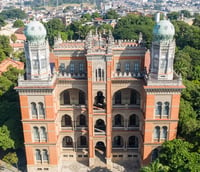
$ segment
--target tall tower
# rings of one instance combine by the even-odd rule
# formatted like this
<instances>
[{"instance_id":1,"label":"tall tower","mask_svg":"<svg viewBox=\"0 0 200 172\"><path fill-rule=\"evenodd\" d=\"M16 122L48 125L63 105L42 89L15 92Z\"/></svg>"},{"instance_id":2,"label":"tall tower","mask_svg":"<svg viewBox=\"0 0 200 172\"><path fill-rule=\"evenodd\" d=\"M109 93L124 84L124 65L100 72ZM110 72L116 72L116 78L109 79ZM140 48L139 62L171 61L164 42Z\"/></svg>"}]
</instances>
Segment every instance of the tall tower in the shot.
<instances>
[{"instance_id":1,"label":"tall tower","mask_svg":"<svg viewBox=\"0 0 200 172\"><path fill-rule=\"evenodd\" d=\"M178 76L173 70L173 64L175 52L174 27L169 20L159 20L159 15L157 15L156 20L156 24L153 30L153 38L151 52L151 58L150 71L145 79L146 83L144 86L145 101L143 109L144 115L144 122L143 135L144 143L142 151L142 164L146 165L157 157L159 153L159 148L164 141L171 140L176 138L177 129L179 117L179 113L180 95L181 91L184 87L182 84L181 76Z\"/></svg>"},{"instance_id":2,"label":"tall tower","mask_svg":"<svg viewBox=\"0 0 200 172\"><path fill-rule=\"evenodd\" d=\"M173 78L173 65L175 50L175 43L174 36L175 32L174 27L170 21L168 20L163 20L159 21L159 16L157 16L156 21L156 25L154 26L153 33L153 38L151 54L151 76L156 79L161 80L172 80Z\"/></svg>"},{"instance_id":3,"label":"tall tower","mask_svg":"<svg viewBox=\"0 0 200 172\"><path fill-rule=\"evenodd\" d=\"M25 35L27 39L25 43L25 47L26 65L26 76L28 80L35 80L39 79L46 80L50 77L49 55L49 48L48 41L45 39L46 35L46 30L43 25L40 22L34 21L27 25L27 26L25 29Z\"/></svg>"}]
</instances>

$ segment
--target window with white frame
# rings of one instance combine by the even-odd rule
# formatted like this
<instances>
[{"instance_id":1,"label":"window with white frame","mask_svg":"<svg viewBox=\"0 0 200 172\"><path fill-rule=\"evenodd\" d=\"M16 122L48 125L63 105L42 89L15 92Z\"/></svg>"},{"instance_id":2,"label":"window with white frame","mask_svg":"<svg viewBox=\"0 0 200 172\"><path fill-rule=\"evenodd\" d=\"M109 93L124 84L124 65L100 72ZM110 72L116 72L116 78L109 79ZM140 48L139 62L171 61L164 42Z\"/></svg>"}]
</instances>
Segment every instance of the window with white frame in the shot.
<instances>
[{"instance_id":1,"label":"window with white frame","mask_svg":"<svg viewBox=\"0 0 200 172\"><path fill-rule=\"evenodd\" d=\"M168 102L163 102L165 103L161 102L157 102L156 104L155 111L155 116L158 118L168 118L169 116L170 107L170 103Z\"/></svg>"},{"instance_id":2,"label":"window with white frame","mask_svg":"<svg viewBox=\"0 0 200 172\"><path fill-rule=\"evenodd\" d=\"M31 102L31 109L32 117L33 119L37 119L38 118L38 114L36 104L35 102Z\"/></svg>"},{"instance_id":3,"label":"window with white frame","mask_svg":"<svg viewBox=\"0 0 200 172\"><path fill-rule=\"evenodd\" d=\"M135 62L134 65L134 73L140 72L139 71L139 62Z\"/></svg>"},{"instance_id":4,"label":"window with white frame","mask_svg":"<svg viewBox=\"0 0 200 172\"><path fill-rule=\"evenodd\" d=\"M45 118L45 113L44 106L42 102L40 102L38 103L39 113L39 117L41 118Z\"/></svg>"},{"instance_id":5,"label":"window with white frame","mask_svg":"<svg viewBox=\"0 0 200 172\"><path fill-rule=\"evenodd\" d=\"M43 127L34 126L33 129L33 141L36 142L46 142L47 140L47 135L46 128L42 126Z\"/></svg>"},{"instance_id":6,"label":"window with white frame","mask_svg":"<svg viewBox=\"0 0 200 172\"><path fill-rule=\"evenodd\" d=\"M84 67L83 63L80 63L79 66L79 72L82 73L84 72Z\"/></svg>"},{"instance_id":7,"label":"window with white frame","mask_svg":"<svg viewBox=\"0 0 200 172\"><path fill-rule=\"evenodd\" d=\"M130 65L131 64L127 63L125 65L125 70L126 72L130 72Z\"/></svg>"},{"instance_id":8,"label":"window with white frame","mask_svg":"<svg viewBox=\"0 0 200 172\"><path fill-rule=\"evenodd\" d=\"M159 127L161 126L156 126L154 129L154 141L157 142L163 141L167 140L168 131L168 127L167 126L163 126Z\"/></svg>"},{"instance_id":9,"label":"window with white frame","mask_svg":"<svg viewBox=\"0 0 200 172\"><path fill-rule=\"evenodd\" d=\"M31 102L31 106L30 104L31 108L31 115L32 119L44 119L45 117L45 111L44 104L41 102L40 102L36 104L35 102Z\"/></svg>"},{"instance_id":10,"label":"window with white frame","mask_svg":"<svg viewBox=\"0 0 200 172\"><path fill-rule=\"evenodd\" d=\"M72 62L70 65L70 73L74 73L75 71L75 66Z\"/></svg>"},{"instance_id":11,"label":"window with white frame","mask_svg":"<svg viewBox=\"0 0 200 172\"><path fill-rule=\"evenodd\" d=\"M49 157L48 150L46 149L36 149L35 151L35 155L36 163L42 164L43 163L49 163Z\"/></svg>"},{"instance_id":12,"label":"window with white frame","mask_svg":"<svg viewBox=\"0 0 200 172\"><path fill-rule=\"evenodd\" d=\"M120 72L121 70L121 64L120 63L116 63L116 72Z\"/></svg>"}]
</instances>

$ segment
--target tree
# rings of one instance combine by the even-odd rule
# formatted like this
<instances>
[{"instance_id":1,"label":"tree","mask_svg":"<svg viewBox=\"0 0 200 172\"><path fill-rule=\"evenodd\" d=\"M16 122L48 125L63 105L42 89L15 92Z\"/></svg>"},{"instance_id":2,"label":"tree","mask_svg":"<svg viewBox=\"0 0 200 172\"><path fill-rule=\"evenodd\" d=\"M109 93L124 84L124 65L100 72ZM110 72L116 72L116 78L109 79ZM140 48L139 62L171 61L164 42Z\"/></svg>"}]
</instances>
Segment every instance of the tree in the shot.
<instances>
[{"instance_id":1,"label":"tree","mask_svg":"<svg viewBox=\"0 0 200 172\"><path fill-rule=\"evenodd\" d=\"M193 21L193 25L196 26L200 27L200 15L196 15Z\"/></svg>"},{"instance_id":2,"label":"tree","mask_svg":"<svg viewBox=\"0 0 200 172\"><path fill-rule=\"evenodd\" d=\"M24 19L28 16L27 15L23 10L19 9L8 9L10 10L5 10L0 13L0 16L4 19L17 19L15 18L20 19Z\"/></svg>"},{"instance_id":3,"label":"tree","mask_svg":"<svg viewBox=\"0 0 200 172\"><path fill-rule=\"evenodd\" d=\"M14 142L10 137L10 133L6 126L4 124L1 128L0 126L0 148L4 149L2 150L7 150L9 148L14 148Z\"/></svg>"},{"instance_id":4,"label":"tree","mask_svg":"<svg viewBox=\"0 0 200 172\"><path fill-rule=\"evenodd\" d=\"M165 166L160 163L159 164L159 160L156 160L154 161L147 166L141 168L140 171L141 172L168 172L169 171L169 167L167 166Z\"/></svg>"},{"instance_id":5,"label":"tree","mask_svg":"<svg viewBox=\"0 0 200 172\"><path fill-rule=\"evenodd\" d=\"M106 15L102 18L107 19L118 19L119 17L119 15L115 10L111 9L105 14Z\"/></svg>"},{"instance_id":6,"label":"tree","mask_svg":"<svg viewBox=\"0 0 200 172\"><path fill-rule=\"evenodd\" d=\"M170 20L177 20L179 16L179 13L177 12L170 12L172 13L168 13L167 16Z\"/></svg>"},{"instance_id":7,"label":"tree","mask_svg":"<svg viewBox=\"0 0 200 172\"><path fill-rule=\"evenodd\" d=\"M193 147L194 147L191 143L184 141L180 139L173 139L175 140L164 142L161 148L159 156L159 159L162 164L165 165L169 166L169 172L181 172L185 171L196 172L200 170L200 154L196 153L197 152L192 152Z\"/></svg>"},{"instance_id":8,"label":"tree","mask_svg":"<svg viewBox=\"0 0 200 172\"><path fill-rule=\"evenodd\" d=\"M0 35L0 50L2 50L4 52L5 56L9 57L9 56L12 51L12 47L10 46L10 42L9 37L2 35Z\"/></svg>"},{"instance_id":9,"label":"tree","mask_svg":"<svg viewBox=\"0 0 200 172\"><path fill-rule=\"evenodd\" d=\"M0 28L4 26L6 25L4 24L6 24L4 20L0 15Z\"/></svg>"},{"instance_id":10,"label":"tree","mask_svg":"<svg viewBox=\"0 0 200 172\"><path fill-rule=\"evenodd\" d=\"M15 152L13 153L10 152L4 156L2 160L7 163L10 164L14 165L18 163L18 158L16 153Z\"/></svg>"},{"instance_id":11,"label":"tree","mask_svg":"<svg viewBox=\"0 0 200 172\"><path fill-rule=\"evenodd\" d=\"M13 23L13 27L17 28L24 27L24 24L22 20L17 20Z\"/></svg>"},{"instance_id":12,"label":"tree","mask_svg":"<svg viewBox=\"0 0 200 172\"><path fill-rule=\"evenodd\" d=\"M15 43L17 39L16 35L14 34L13 33L10 37L13 43Z\"/></svg>"}]
</instances>

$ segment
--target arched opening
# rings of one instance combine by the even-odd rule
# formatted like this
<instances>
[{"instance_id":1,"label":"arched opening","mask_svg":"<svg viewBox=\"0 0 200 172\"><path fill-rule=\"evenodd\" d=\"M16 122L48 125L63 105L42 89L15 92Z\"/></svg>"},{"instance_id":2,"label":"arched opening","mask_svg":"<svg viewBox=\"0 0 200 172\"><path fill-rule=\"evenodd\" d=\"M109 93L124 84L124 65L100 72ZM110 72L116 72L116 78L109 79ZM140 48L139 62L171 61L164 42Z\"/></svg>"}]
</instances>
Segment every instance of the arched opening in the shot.
<instances>
[{"instance_id":1,"label":"arched opening","mask_svg":"<svg viewBox=\"0 0 200 172\"><path fill-rule=\"evenodd\" d=\"M40 127L40 131L41 131L40 135L41 137L41 141L46 142L47 141L47 137L46 128L44 127Z\"/></svg>"},{"instance_id":2,"label":"arched opening","mask_svg":"<svg viewBox=\"0 0 200 172\"><path fill-rule=\"evenodd\" d=\"M63 92L60 93L60 105L84 105L86 102L86 96L84 92L78 89L74 88L70 89L68 89L63 91Z\"/></svg>"},{"instance_id":3,"label":"arched opening","mask_svg":"<svg viewBox=\"0 0 200 172\"><path fill-rule=\"evenodd\" d=\"M33 132L34 140L35 142L39 142L40 140L40 136L38 127L33 127Z\"/></svg>"},{"instance_id":4,"label":"arched opening","mask_svg":"<svg viewBox=\"0 0 200 172\"><path fill-rule=\"evenodd\" d=\"M114 121L114 126L117 127L123 127L124 125L124 120L122 115L118 114L116 116L115 114Z\"/></svg>"},{"instance_id":5,"label":"arched opening","mask_svg":"<svg viewBox=\"0 0 200 172\"><path fill-rule=\"evenodd\" d=\"M157 125L154 129L154 141L158 142L160 139L160 127L158 126Z\"/></svg>"},{"instance_id":6,"label":"arched opening","mask_svg":"<svg viewBox=\"0 0 200 172\"><path fill-rule=\"evenodd\" d=\"M115 94L115 102L113 103L117 104L121 104L121 91L117 91Z\"/></svg>"},{"instance_id":7,"label":"arched opening","mask_svg":"<svg viewBox=\"0 0 200 172\"><path fill-rule=\"evenodd\" d=\"M128 140L128 147L133 148L138 148L139 143L138 138L137 136L130 136Z\"/></svg>"},{"instance_id":8,"label":"arched opening","mask_svg":"<svg viewBox=\"0 0 200 172\"><path fill-rule=\"evenodd\" d=\"M124 104L129 105L140 105L140 94L135 90L130 88L127 88L119 90L116 92L115 93L113 97L113 104L116 105L126 105Z\"/></svg>"},{"instance_id":9,"label":"arched opening","mask_svg":"<svg viewBox=\"0 0 200 172\"><path fill-rule=\"evenodd\" d=\"M41 151L38 149L35 150L35 155L37 163L41 163L42 162L42 158Z\"/></svg>"},{"instance_id":10,"label":"arched opening","mask_svg":"<svg viewBox=\"0 0 200 172\"><path fill-rule=\"evenodd\" d=\"M103 96L103 92L99 91L98 90L97 95L95 98L95 104L94 105L98 107L103 108L105 107L105 105L104 101L105 97Z\"/></svg>"},{"instance_id":11,"label":"arched opening","mask_svg":"<svg viewBox=\"0 0 200 172\"><path fill-rule=\"evenodd\" d=\"M95 132L99 133L102 132L104 133L106 129L105 123L104 120L100 119L99 118L96 122L95 127Z\"/></svg>"},{"instance_id":12,"label":"arched opening","mask_svg":"<svg viewBox=\"0 0 200 172\"><path fill-rule=\"evenodd\" d=\"M73 141L71 137L69 136L65 136L62 141L62 147L64 148L73 147Z\"/></svg>"},{"instance_id":13,"label":"arched opening","mask_svg":"<svg viewBox=\"0 0 200 172\"><path fill-rule=\"evenodd\" d=\"M165 102L164 104L164 108L163 115L167 117L169 116L169 102Z\"/></svg>"},{"instance_id":14,"label":"arched opening","mask_svg":"<svg viewBox=\"0 0 200 172\"><path fill-rule=\"evenodd\" d=\"M85 115L81 114L80 114L78 118L78 125L79 127L83 127L86 126L86 119Z\"/></svg>"},{"instance_id":15,"label":"arched opening","mask_svg":"<svg viewBox=\"0 0 200 172\"><path fill-rule=\"evenodd\" d=\"M61 123L61 127L72 127L72 121L70 116L68 115L64 115L63 117L62 115Z\"/></svg>"},{"instance_id":16,"label":"arched opening","mask_svg":"<svg viewBox=\"0 0 200 172\"><path fill-rule=\"evenodd\" d=\"M105 158L106 152L106 148L104 142L100 141L96 143L95 150L95 158L99 160L96 161L105 163L106 162Z\"/></svg>"},{"instance_id":17,"label":"arched opening","mask_svg":"<svg viewBox=\"0 0 200 172\"><path fill-rule=\"evenodd\" d=\"M37 110L36 103L32 102L31 105L31 109L32 117L33 119L37 119L38 118L38 114Z\"/></svg>"},{"instance_id":18,"label":"arched opening","mask_svg":"<svg viewBox=\"0 0 200 172\"><path fill-rule=\"evenodd\" d=\"M39 114L40 118L45 118L45 113L44 106L42 102L39 102L38 104L39 110Z\"/></svg>"},{"instance_id":19,"label":"arched opening","mask_svg":"<svg viewBox=\"0 0 200 172\"><path fill-rule=\"evenodd\" d=\"M112 144L114 149L115 148L123 147L124 142L123 144L123 138L120 136L115 136L113 139L113 144Z\"/></svg>"},{"instance_id":20,"label":"arched opening","mask_svg":"<svg viewBox=\"0 0 200 172\"><path fill-rule=\"evenodd\" d=\"M70 95L68 90L63 91L60 95L60 103L61 105L65 105L70 104Z\"/></svg>"},{"instance_id":21,"label":"arched opening","mask_svg":"<svg viewBox=\"0 0 200 172\"><path fill-rule=\"evenodd\" d=\"M129 117L129 127L139 127L139 119L137 115L133 114Z\"/></svg>"},{"instance_id":22,"label":"arched opening","mask_svg":"<svg viewBox=\"0 0 200 172\"><path fill-rule=\"evenodd\" d=\"M157 116L161 117L162 113L162 102L157 102L156 105L156 111L155 111Z\"/></svg>"},{"instance_id":23,"label":"arched opening","mask_svg":"<svg viewBox=\"0 0 200 172\"><path fill-rule=\"evenodd\" d=\"M161 138L165 140L167 139L167 126L164 126L162 127Z\"/></svg>"},{"instance_id":24,"label":"arched opening","mask_svg":"<svg viewBox=\"0 0 200 172\"><path fill-rule=\"evenodd\" d=\"M86 147L87 145L87 140L86 136L80 136L80 147Z\"/></svg>"},{"instance_id":25,"label":"arched opening","mask_svg":"<svg viewBox=\"0 0 200 172\"><path fill-rule=\"evenodd\" d=\"M85 93L83 91L79 91L79 103L80 105L84 105L85 103Z\"/></svg>"},{"instance_id":26,"label":"arched opening","mask_svg":"<svg viewBox=\"0 0 200 172\"><path fill-rule=\"evenodd\" d=\"M152 152L151 157L151 161L153 161L157 159L159 154L159 151L156 147Z\"/></svg>"},{"instance_id":27,"label":"arched opening","mask_svg":"<svg viewBox=\"0 0 200 172\"><path fill-rule=\"evenodd\" d=\"M48 151L45 149L42 150L43 162L48 163L49 162L49 158Z\"/></svg>"}]
</instances>

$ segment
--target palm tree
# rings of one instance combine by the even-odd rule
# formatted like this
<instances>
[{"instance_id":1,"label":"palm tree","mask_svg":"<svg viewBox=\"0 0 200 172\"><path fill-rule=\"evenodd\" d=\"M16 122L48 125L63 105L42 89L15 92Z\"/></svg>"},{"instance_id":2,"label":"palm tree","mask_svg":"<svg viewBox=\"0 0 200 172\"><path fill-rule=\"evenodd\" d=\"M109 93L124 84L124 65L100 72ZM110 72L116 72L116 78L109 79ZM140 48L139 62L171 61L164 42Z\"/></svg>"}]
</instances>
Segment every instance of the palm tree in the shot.
<instances>
[{"instance_id":1,"label":"palm tree","mask_svg":"<svg viewBox=\"0 0 200 172\"><path fill-rule=\"evenodd\" d=\"M156 160L154 161L148 166L142 167L140 170L140 172L168 172L169 171L169 167L167 166L165 166L158 161L160 160Z\"/></svg>"}]
</instances>

